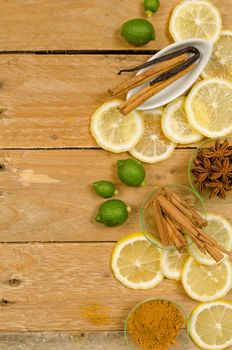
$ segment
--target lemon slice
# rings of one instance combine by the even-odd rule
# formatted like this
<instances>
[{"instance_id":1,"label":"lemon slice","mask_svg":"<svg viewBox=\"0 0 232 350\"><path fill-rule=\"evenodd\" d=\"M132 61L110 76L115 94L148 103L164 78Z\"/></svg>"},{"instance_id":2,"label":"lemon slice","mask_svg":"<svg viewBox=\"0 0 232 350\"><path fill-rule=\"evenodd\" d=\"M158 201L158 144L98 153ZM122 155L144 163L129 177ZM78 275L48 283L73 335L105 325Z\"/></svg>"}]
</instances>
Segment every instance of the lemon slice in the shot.
<instances>
[{"instance_id":1,"label":"lemon slice","mask_svg":"<svg viewBox=\"0 0 232 350\"><path fill-rule=\"evenodd\" d=\"M129 151L132 156L143 162L150 163L156 163L166 159L171 156L174 151L176 144L167 139L163 133L161 126L161 120L163 109L158 108L153 110L141 112L140 113L143 119L145 127L144 132L138 143Z\"/></svg>"},{"instance_id":2,"label":"lemon slice","mask_svg":"<svg viewBox=\"0 0 232 350\"><path fill-rule=\"evenodd\" d=\"M135 145L141 137L143 133L144 129L143 121L138 112L134 111L128 114L126 117L121 114L117 108L123 101L119 100L112 100L112 101L105 103L98 108L93 114L91 118L91 132L97 143L101 147L112 152L117 153L127 151Z\"/></svg>"},{"instance_id":3,"label":"lemon slice","mask_svg":"<svg viewBox=\"0 0 232 350\"><path fill-rule=\"evenodd\" d=\"M232 250L232 226L229 221L225 218L223 216L211 213L208 213L207 216L208 226L203 230L216 241L217 241L220 246L228 250ZM203 254L194 243L188 247L189 254L198 262L205 265L213 265L217 264L215 261L208 253Z\"/></svg>"},{"instance_id":4,"label":"lemon slice","mask_svg":"<svg viewBox=\"0 0 232 350\"><path fill-rule=\"evenodd\" d=\"M230 81L232 81L232 31L230 30L224 30L221 34L219 41L215 44L214 49L212 55L208 64L202 73L203 78L207 78L216 77L226 79Z\"/></svg>"},{"instance_id":5,"label":"lemon slice","mask_svg":"<svg viewBox=\"0 0 232 350\"><path fill-rule=\"evenodd\" d=\"M147 241L142 233L135 233L127 236L118 241L114 248L112 253L111 264L112 269L116 278L127 287L134 289L149 289L154 287L160 283L163 279L160 268L160 250Z\"/></svg>"},{"instance_id":6,"label":"lemon slice","mask_svg":"<svg viewBox=\"0 0 232 350\"><path fill-rule=\"evenodd\" d=\"M169 28L171 34L175 41L179 41L185 39L196 38L208 40L212 42L216 42L219 38L221 32L222 22L221 16L219 10L210 1L204 0L190 0L180 2L174 9L170 19Z\"/></svg>"},{"instance_id":7,"label":"lemon slice","mask_svg":"<svg viewBox=\"0 0 232 350\"><path fill-rule=\"evenodd\" d=\"M210 138L222 137L228 134L232 131L232 83L223 79L213 78L204 80L196 84L191 91L186 100L185 109L190 125L201 134Z\"/></svg>"},{"instance_id":8,"label":"lemon slice","mask_svg":"<svg viewBox=\"0 0 232 350\"><path fill-rule=\"evenodd\" d=\"M188 121L185 111L185 105L186 97L181 97L176 100L168 104L164 110L162 117L162 128L165 135L168 138L173 142L183 144L187 144L197 142L203 138L200 134L193 130Z\"/></svg>"},{"instance_id":9,"label":"lemon slice","mask_svg":"<svg viewBox=\"0 0 232 350\"><path fill-rule=\"evenodd\" d=\"M204 302L213 301L220 298L224 297L228 293L232 286L232 274L230 262L227 260L222 261L220 264L212 266L201 265L197 262L191 257L189 257L186 262L183 269L182 278L182 283L185 290L188 295L193 299Z\"/></svg>"},{"instance_id":10,"label":"lemon slice","mask_svg":"<svg viewBox=\"0 0 232 350\"><path fill-rule=\"evenodd\" d=\"M189 255L187 251L185 251L181 253L175 249L175 250L168 251L164 251L163 249L160 262L161 267L161 271L164 276L170 279L179 280L181 279L181 277L183 266Z\"/></svg>"},{"instance_id":11,"label":"lemon slice","mask_svg":"<svg viewBox=\"0 0 232 350\"><path fill-rule=\"evenodd\" d=\"M189 329L190 335L193 340L199 347L203 349L214 350L219 350L224 349L232 345L232 303L228 301L216 301L209 303L204 303L199 305L194 309L190 318L189 325Z\"/></svg>"}]
</instances>

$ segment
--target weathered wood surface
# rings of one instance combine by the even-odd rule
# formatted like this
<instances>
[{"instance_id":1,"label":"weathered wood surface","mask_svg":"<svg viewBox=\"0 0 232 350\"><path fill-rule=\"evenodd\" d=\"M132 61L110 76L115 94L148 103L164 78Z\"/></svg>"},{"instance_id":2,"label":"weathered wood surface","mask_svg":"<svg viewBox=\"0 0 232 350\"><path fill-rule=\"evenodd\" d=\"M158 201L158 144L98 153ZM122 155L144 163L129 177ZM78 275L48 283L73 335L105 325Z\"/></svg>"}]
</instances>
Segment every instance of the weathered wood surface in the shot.
<instances>
[{"instance_id":1,"label":"weathered wood surface","mask_svg":"<svg viewBox=\"0 0 232 350\"><path fill-rule=\"evenodd\" d=\"M155 289L148 291L134 291L126 288L114 279L110 267L110 258L114 242L124 235L139 229L138 208L145 195L156 185L171 183L187 183L187 163L192 151L187 149L179 150L166 162L147 167L147 186L139 189L129 188L119 183L116 175L115 164L117 159L124 158L129 155L115 155L99 150L65 150L0 150L0 161L5 167L0 167L0 242L10 242L0 244L0 350L126 350L122 332L124 319L133 305L146 297L163 296L179 302L188 313L196 303L186 296L180 283L166 280ZM142 1L94 0L90 4L85 0L35 0L0 1L1 22L0 31L0 129L0 148L86 148L97 147L89 132L89 117L97 106L110 99L106 93L107 89L125 79L116 75L118 69L140 63L147 59L148 55L107 55L101 50L153 50L161 48L171 42L167 27L168 19L172 8L179 0L163 0L160 12L150 19L156 28L157 40L141 48L136 48L126 43L120 36L121 23L130 18L143 16ZM94 221L98 205L104 200L92 193L89 183L102 178L110 179L117 184L121 196L132 208L132 213L127 223L118 228L108 229ZM18 50L27 51L74 50L78 52L88 50L98 54L64 55L4 54ZM225 29L231 27L232 6L225 0L214 0L221 10ZM230 206L214 204L211 210L223 213L232 218ZM195 346L189 340L184 349L194 350ZM231 292L226 299L232 300ZM33 241L50 243L32 243Z\"/></svg>"},{"instance_id":2,"label":"weathered wood surface","mask_svg":"<svg viewBox=\"0 0 232 350\"><path fill-rule=\"evenodd\" d=\"M145 166L147 172L146 187L132 188L122 184L117 177L116 163L118 159L128 157L128 154L117 155L100 150L52 150L44 151L0 151L0 162L6 166L0 172L0 211L1 215L0 228L0 241L5 242L28 241L114 241L126 234L139 230L139 207L146 195L151 191L153 187L171 183L188 184L187 172L188 162L193 150L176 150L168 161L152 165ZM91 188L91 183L103 179L108 179L116 183L119 193L117 197L123 199L132 209L129 219L123 226L112 228L107 228L95 222L95 218L98 206L105 200L95 194ZM227 214L232 219L230 206L223 203L211 209Z\"/></svg>"},{"instance_id":3,"label":"weathered wood surface","mask_svg":"<svg viewBox=\"0 0 232 350\"><path fill-rule=\"evenodd\" d=\"M88 147L97 146L89 131L89 119L94 110L101 104L112 99L108 96L107 89L128 78L117 74L118 70L125 66L132 66L144 62L148 56L118 55L19 55L0 55L0 126L1 130L0 137L0 148L30 147Z\"/></svg>"},{"instance_id":4,"label":"weathered wood surface","mask_svg":"<svg viewBox=\"0 0 232 350\"><path fill-rule=\"evenodd\" d=\"M111 330L122 330L127 315L132 307L141 300L153 297L164 297L176 301L189 313L197 303L187 296L180 282L165 280L154 289L141 291L126 288L113 277L110 267L111 254L114 243L67 243L53 244L45 243L41 244L35 243L27 244L0 244L0 289L2 299L0 303L0 330L5 331L46 331ZM229 293L226 299L232 300L232 293Z\"/></svg>"},{"instance_id":5,"label":"weathered wood surface","mask_svg":"<svg viewBox=\"0 0 232 350\"><path fill-rule=\"evenodd\" d=\"M98 147L89 130L90 116L99 105L112 99L107 93L107 89L117 85L128 78L124 75L118 77L117 73L120 68L137 65L145 61L149 56L143 55L27 55L0 55L0 126L1 130L0 137L0 148L29 148Z\"/></svg>"},{"instance_id":6,"label":"weathered wood surface","mask_svg":"<svg viewBox=\"0 0 232 350\"><path fill-rule=\"evenodd\" d=\"M87 332L65 333L18 333L12 334L0 333L0 342L1 350L129 350L124 340L124 336L122 331L113 331L111 332ZM198 349L190 339L182 347L183 350L193 350Z\"/></svg>"},{"instance_id":7,"label":"weathered wood surface","mask_svg":"<svg viewBox=\"0 0 232 350\"><path fill-rule=\"evenodd\" d=\"M56 1L36 0L29 0L25 1L17 0L5 0L0 2L1 23L0 30L0 50L105 50L140 49L129 44L121 38L120 33L121 25L128 19L144 16L141 0L132 1L118 0L109 1L101 0L96 0L89 2L85 0L62 0ZM161 7L158 13L151 18L156 30L157 40L150 43L141 49L156 49L167 45L171 40L168 31L168 19L174 6L180 0L162 0ZM214 3L218 5L223 15L223 22L225 27L231 27L231 20L232 10L228 1L224 0L213 0Z\"/></svg>"}]
</instances>

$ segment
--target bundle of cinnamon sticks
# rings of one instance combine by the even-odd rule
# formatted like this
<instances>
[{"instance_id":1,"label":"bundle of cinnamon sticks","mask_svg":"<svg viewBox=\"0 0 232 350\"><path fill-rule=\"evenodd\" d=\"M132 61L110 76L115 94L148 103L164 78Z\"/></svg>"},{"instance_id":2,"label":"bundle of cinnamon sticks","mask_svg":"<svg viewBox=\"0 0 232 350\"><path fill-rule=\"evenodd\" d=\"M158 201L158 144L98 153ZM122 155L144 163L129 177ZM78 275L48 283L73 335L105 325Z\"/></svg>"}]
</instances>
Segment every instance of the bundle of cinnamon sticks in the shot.
<instances>
[{"instance_id":1,"label":"bundle of cinnamon sticks","mask_svg":"<svg viewBox=\"0 0 232 350\"><path fill-rule=\"evenodd\" d=\"M160 237L161 242L164 247L169 246L172 244L180 251L184 250L187 244L186 237L187 236L196 244L200 251L206 254L206 252L217 262L221 261L226 253L230 258L232 253L222 247L201 229L207 226L207 221L201 217L201 215L174 192L163 188L161 192L156 197L153 202L154 213L156 222Z\"/></svg>"},{"instance_id":2,"label":"bundle of cinnamon sticks","mask_svg":"<svg viewBox=\"0 0 232 350\"><path fill-rule=\"evenodd\" d=\"M126 115L153 96L173 83L192 70L194 67L193 63L196 62L200 55L199 51L193 47L188 47L147 62L144 64L131 69L126 69L119 72L129 72L152 66L152 68L150 68L141 74L131 78L121 85L113 89L109 89L108 91L111 96L117 96L149 81L149 85L146 86L141 90L133 95L126 101L121 104L118 108L123 115ZM188 55L193 54L193 57Z\"/></svg>"}]
</instances>

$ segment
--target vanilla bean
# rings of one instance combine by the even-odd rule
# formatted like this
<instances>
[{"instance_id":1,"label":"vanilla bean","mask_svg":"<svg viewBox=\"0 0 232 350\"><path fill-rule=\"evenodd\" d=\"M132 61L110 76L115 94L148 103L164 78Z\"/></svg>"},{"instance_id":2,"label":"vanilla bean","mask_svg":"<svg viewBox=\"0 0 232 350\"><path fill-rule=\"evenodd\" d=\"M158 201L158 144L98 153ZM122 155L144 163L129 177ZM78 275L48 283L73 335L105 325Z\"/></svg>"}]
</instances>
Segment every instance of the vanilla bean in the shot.
<instances>
[{"instance_id":1,"label":"vanilla bean","mask_svg":"<svg viewBox=\"0 0 232 350\"><path fill-rule=\"evenodd\" d=\"M178 64L182 63L188 59L187 53L166 61L162 62L154 66L142 73L133 77L116 87L112 89L109 89L108 92L111 96L115 96L123 93L138 86L150 81L160 74L174 67Z\"/></svg>"},{"instance_id":2,"label":"vanilla bean","mask_svg":"<svg viewBox=\"0 0 232 350\"><path fill-rule=\"evenodd\" d=\"M172 68L166 72L163 73L159 75L153 80L150 82L150 86L152 86L163 81L167 80L171 78L177 74L183 71L189 67L199 59L199 57L198 55L194 55L184 62L173 68Z\"/></svg>"},{"instance_id":3,"label":"vanilla bean","mask_svg":"<svg viewBox=\"0 0 232 350\"><path fill-rule=\"evenodd\" d=\"M175 57L179 56L185 53L192 53L195 55L192 57L195 57L196 55L197 59L195 60L199 59L200 55L200 51L197 48L190 46L173 52L162 56L158 58L155 58L140 65L132 68L124 69L120 70L117 75L121 75L121 73L128 72L134 72L151 66L171 59Z\"/></svg>"}]
</instances>

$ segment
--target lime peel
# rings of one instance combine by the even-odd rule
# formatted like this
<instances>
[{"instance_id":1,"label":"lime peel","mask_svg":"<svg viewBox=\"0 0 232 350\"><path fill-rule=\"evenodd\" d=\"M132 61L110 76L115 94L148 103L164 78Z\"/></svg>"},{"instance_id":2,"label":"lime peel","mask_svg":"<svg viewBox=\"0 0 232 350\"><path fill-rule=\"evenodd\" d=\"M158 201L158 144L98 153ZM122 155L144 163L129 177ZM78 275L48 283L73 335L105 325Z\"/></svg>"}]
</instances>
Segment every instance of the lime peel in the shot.
<instances>
[{"instance_id":1,"label":"lime peel","mask_svg":"<svg viewBox=\"0 0 232 350\"><path fill-rule=\"evenodd\" d=\"M130 43L136 46L141 46L146 44L150 41L155 39L155 31L153 25L148 21L144 19L139 18L135 18L128 21L123 24L121 30L121 34L124 38L126 40Z\"/></svg>"}]
</instances>

